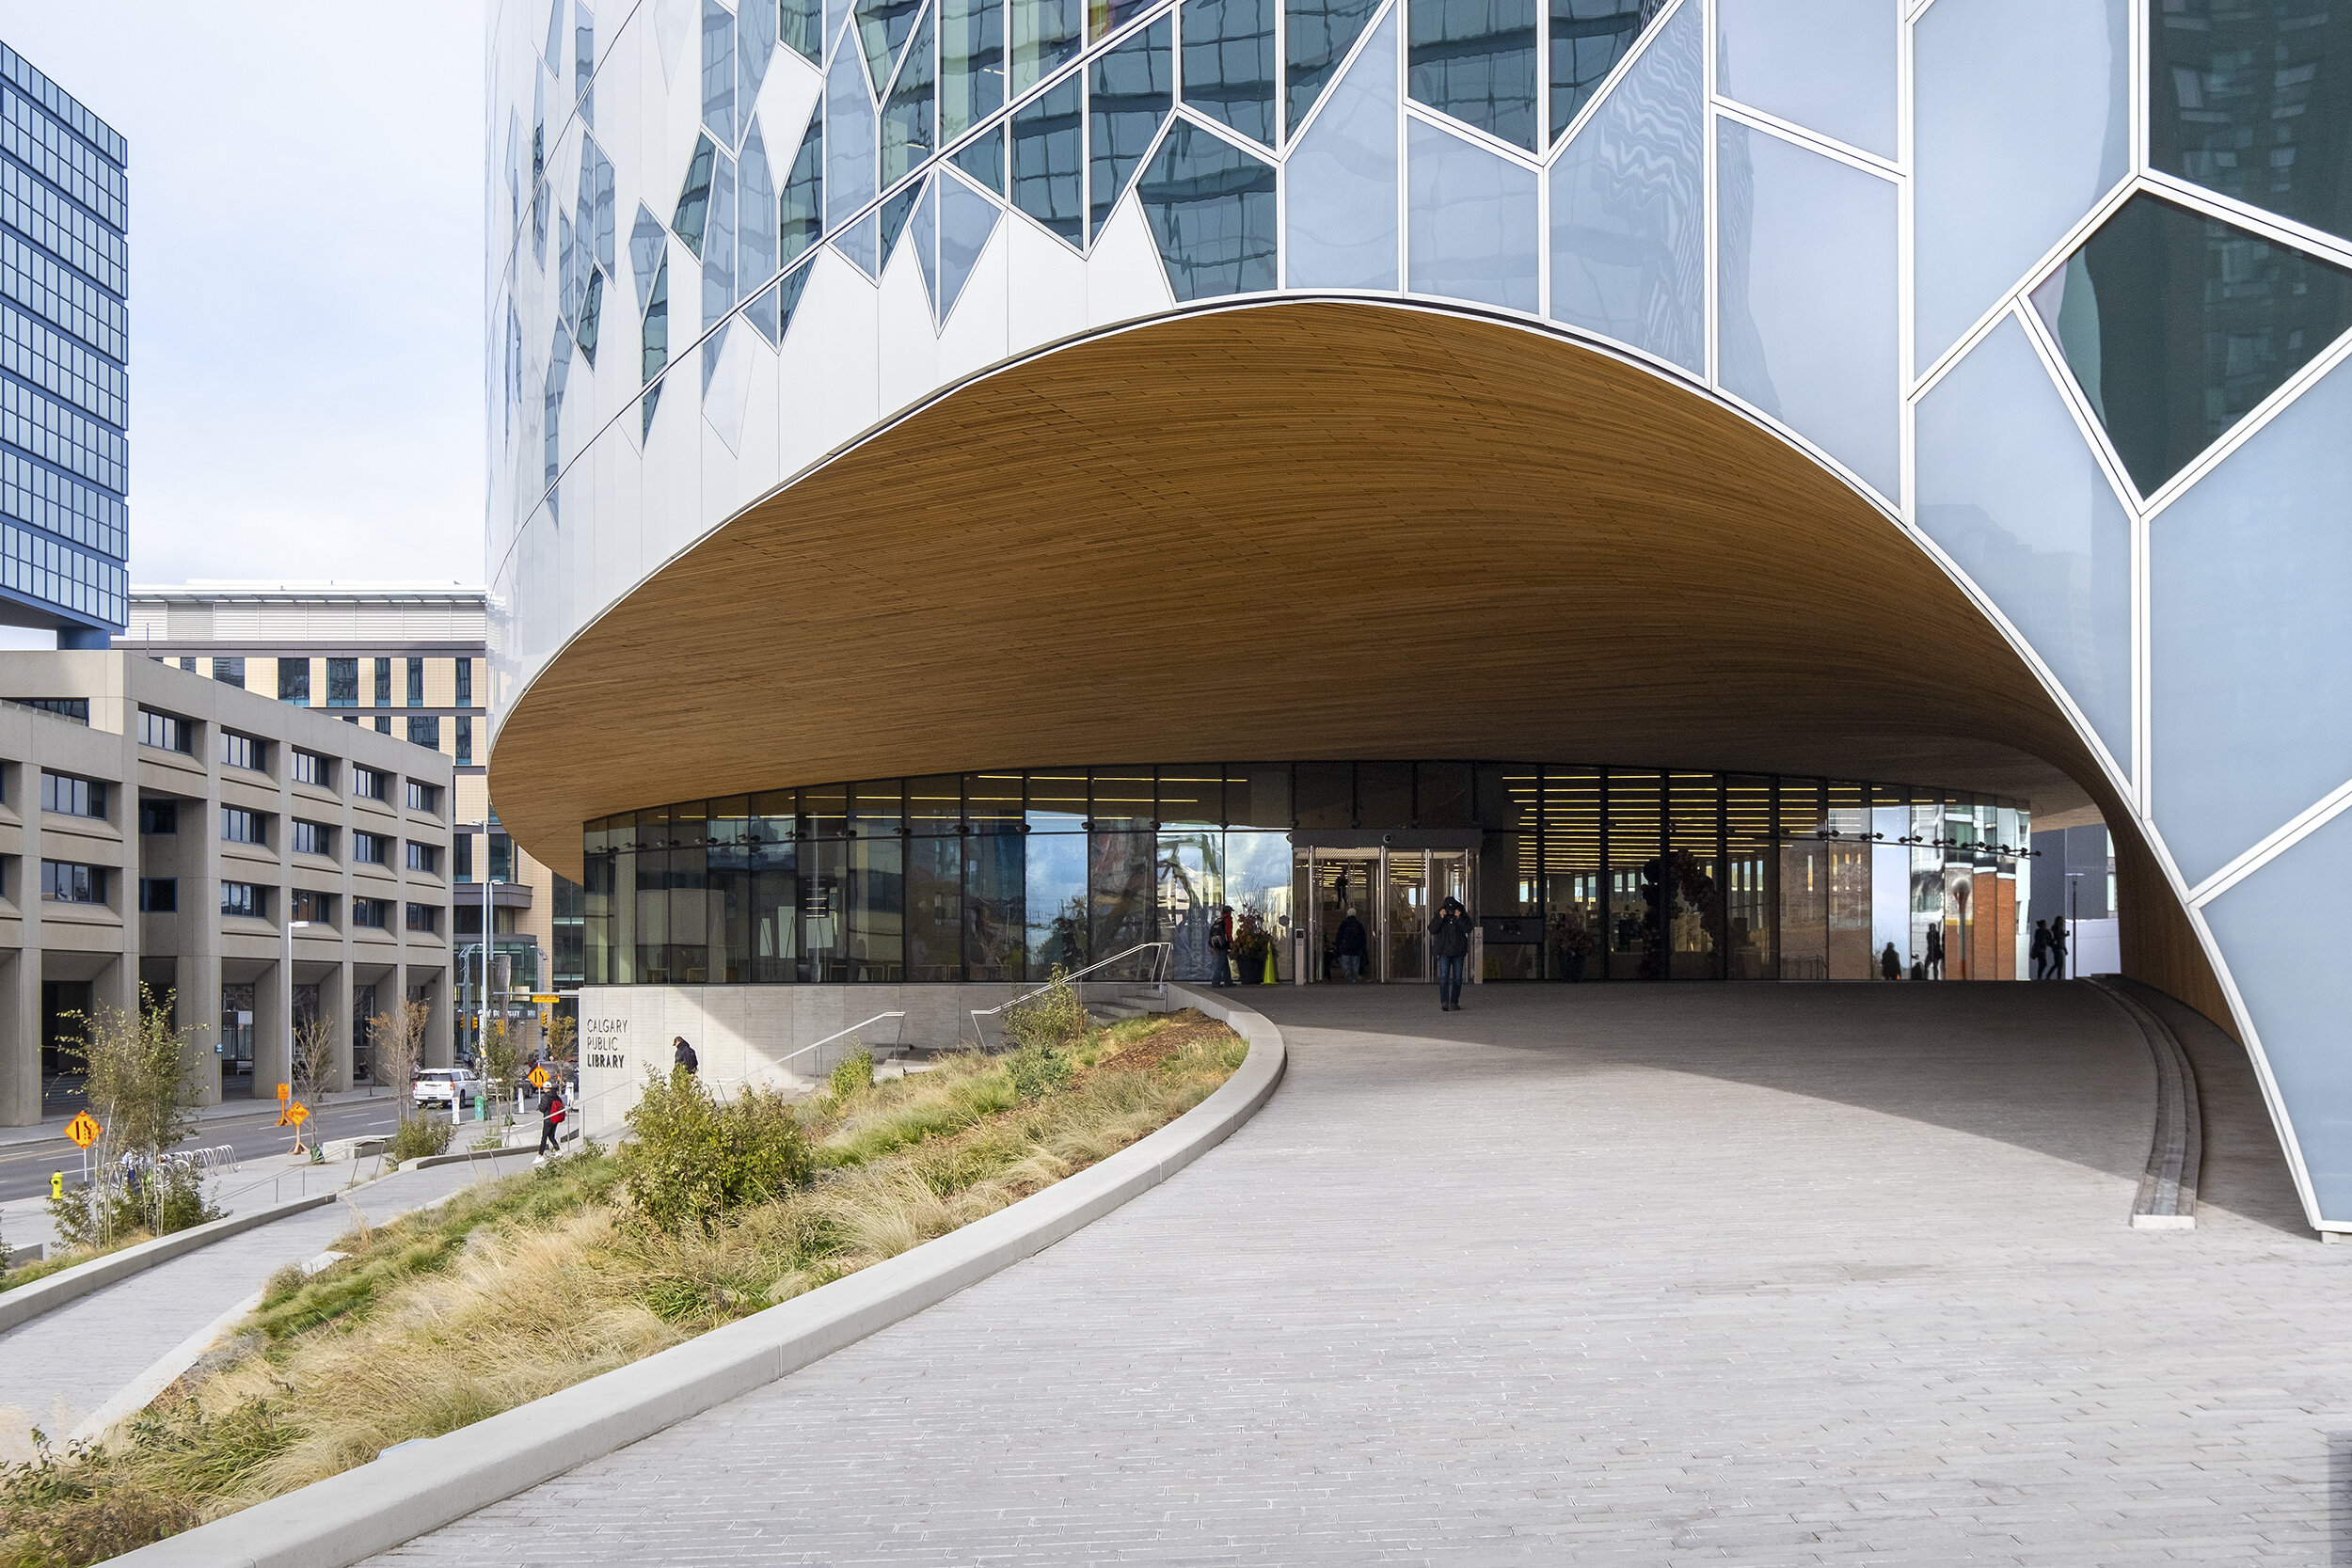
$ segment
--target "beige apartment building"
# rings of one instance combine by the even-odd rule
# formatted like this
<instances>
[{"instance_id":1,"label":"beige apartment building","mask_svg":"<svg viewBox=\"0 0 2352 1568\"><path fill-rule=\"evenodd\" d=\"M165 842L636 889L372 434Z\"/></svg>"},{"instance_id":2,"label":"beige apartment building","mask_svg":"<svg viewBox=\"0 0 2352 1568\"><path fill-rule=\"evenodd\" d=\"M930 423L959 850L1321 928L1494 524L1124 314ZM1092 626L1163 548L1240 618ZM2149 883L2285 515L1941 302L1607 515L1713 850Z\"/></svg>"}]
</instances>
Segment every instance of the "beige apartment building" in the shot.
<instances>
[{"instance_id":1,"label":"beige apartment building","mask_svg":"<svg viewBox=\"0 0 2352 1568\"><path fill-rule=\"evenodd\" d=\"M328 1022L336 1087L366 1075L366 1018L414 998L431 1007L427 1062L449 1061L452 764L442 755L119 651L0 652L0 1126L37 1123L74 1065L60 1050L93 1006L135 1007L142 984L167 1002L187 1040L201 1098L270 1097L291 1075L293 1030L306 1017Z\"/></svg>"},{"instance_id":2,"label":"beige apartment building","mask_svg":"<svg viewBox=\"0 0 2352 1568\"><path fill-rule=\"evenodd\" d=\"M571 996L580 984L583 912L580 887L520 853L499 823L486 788L487 610L485 591L454 583L276 583L199 580L183 585L132 587L127 628L115 643L218 682L441 752L454 769L452 923L458 1045L469 1047L480 1006L484 892L489 893L490 950L510 959L512 993Z\"/></svg>"}]
</instances>

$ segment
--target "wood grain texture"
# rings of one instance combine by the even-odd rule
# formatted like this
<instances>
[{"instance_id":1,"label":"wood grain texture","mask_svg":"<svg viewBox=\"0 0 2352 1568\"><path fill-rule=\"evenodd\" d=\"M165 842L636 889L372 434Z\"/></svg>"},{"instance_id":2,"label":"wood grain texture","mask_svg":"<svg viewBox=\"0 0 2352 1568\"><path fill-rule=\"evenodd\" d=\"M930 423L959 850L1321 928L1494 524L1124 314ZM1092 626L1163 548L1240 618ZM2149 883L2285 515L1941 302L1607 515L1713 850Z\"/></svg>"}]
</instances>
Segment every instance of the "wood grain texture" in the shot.
<instances>
[{"instance_id":1,"label":"wood grain texture","mask_svg":"<svg viewBox=\"0 0 2352 1568\"><path fill-rule=\"evenodd\" d=\"M891 774L1152 759L1490 757L1782 770L1949 784L2030 798L2044 819L2095 805L2111 824L2126 821L2069 721L1994 627L1898 526L1781 437L1681 385L1562 338L1472 316L1366 303L1289 302L1180 316L1075 341L971 382L866 438L716 531L580 633L520 696L500 732L489 769L501 816L532 854L576 876L584 818L681 799ZM2214 988L2192 942L2127 944L2159 967L2140 976L2202 1006ZM2153 890L2126 871L2133 904Z\"/></svg>"}]
</instances>

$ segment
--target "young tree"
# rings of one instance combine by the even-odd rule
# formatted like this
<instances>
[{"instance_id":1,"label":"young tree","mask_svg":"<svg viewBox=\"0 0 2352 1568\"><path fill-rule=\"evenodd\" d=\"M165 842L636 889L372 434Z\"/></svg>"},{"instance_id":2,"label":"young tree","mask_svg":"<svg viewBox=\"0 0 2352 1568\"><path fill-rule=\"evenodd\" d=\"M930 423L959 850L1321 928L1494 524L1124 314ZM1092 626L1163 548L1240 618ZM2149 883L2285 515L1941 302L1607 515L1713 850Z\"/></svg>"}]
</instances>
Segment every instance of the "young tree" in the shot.
<instances>
[{"instance_id":1,"label":"young tree","mask_svg":"<svg viewBox=\"0 0 2352 1568\"><path fill-rule=\"evenodd\" d=\"M78 1041L63 1045L63 1053L84 1067L87 1105L103 1130L91 1150L100 1193L82 1195L82 1214L96 1242L111 1241L117 1189L131 1168L155 1173L157 1156L183 1140L195 1123L192 1113L199 1098L187 1047L197 1028L174 1028L168 1004L143 984L137 1011L131 1012L102 1003L90 1014L66 1014L78 1030ZM146 1184L159 1204L165 1183L152 1176Z\"/></svg>"},{"instance_id":2,"label":"young tree","mask_svg":"<svg viewBox=\"0 0 2352 1568\"><path fill-rule=\"evenodd\" d=\"M334 1032L330 1022L323 1018L309 1018L296 1026L294 1042L293 1076L295 1098L314 1106L323 1101L333 1085L336 1068Z\"/></svg>"},{"instance_id":3,"label":"young tree","mask_svg":"<svg viewBox=\"0 0 2352 1568\"><path fill-rule=\"evenodd\" d=\"M504 1020L492 1022L483 1037L478 1053L478 1065L484 1080L484 1092L503 1103L511 1097L513 1086L519 1077L522 1057L519 1046L513 1038Z\"/></svg>"},{"instance_id":4,"label":"young tree","mask_svg":"<svg viewBox=\"0 0 2352 1568\"><path fill-rule=\"evenodd\" d=\"M430 1005L412 998L405 1002L396 1013L378 1012L368 1020L374 1082L395 1089L397 1116L405 1123L410 1117L413 1100L413 1083L430 1020Z\"/></svg>"}]
</instances>

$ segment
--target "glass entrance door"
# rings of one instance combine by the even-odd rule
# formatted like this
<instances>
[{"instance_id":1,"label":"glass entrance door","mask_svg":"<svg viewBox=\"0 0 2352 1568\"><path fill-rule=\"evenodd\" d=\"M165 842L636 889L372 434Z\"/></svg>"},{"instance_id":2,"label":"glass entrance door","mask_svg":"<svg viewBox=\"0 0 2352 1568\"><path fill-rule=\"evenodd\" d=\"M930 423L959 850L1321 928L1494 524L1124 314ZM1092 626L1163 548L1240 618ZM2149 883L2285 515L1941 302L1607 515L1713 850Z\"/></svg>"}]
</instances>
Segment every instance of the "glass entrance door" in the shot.
<instances>
[{"instance_id":1,"label":"glass entrance door","mask_svg":"<svg viewBox=\"0 0 2352 1568\"><path fill-rule=\"evenodd\" d=\"M1428 927L1435 911L1447 897L1458 898L1475 918L1471 895L1474 856L1463 850L1297 848L1294 854L1297 885L1309 890L1307 980L1315 983L1426 983L1435 978Z\"/></svg>"},{"instance_id":2,"label":"glass entrance door","mask_svg":"<svg viewBox=\"0 0 2352 1568\"><path fill-rule=\"evenodd\" d=\"M1421 982L1432 978L1428 954L1428 925L1430 911L1427 855L1424 851L1388 851L1386 855L1386 895L1384 902L1383 979L1391 982Z\"/></svg>"},{"instance_id":3,"label":"glass entrance door","mask_svg":"<svg viewBox=\"0 0 2352 1568\"><path fill-rule=\"evenodd\" d=\"M1379 850L1301 850L1295 853L1310 863L1312 896L1309 947L1309 978L1313 981L1361 982L1379 979L1380 915L1375 897L1381 872Z\"/></svg>"}]
</instances>

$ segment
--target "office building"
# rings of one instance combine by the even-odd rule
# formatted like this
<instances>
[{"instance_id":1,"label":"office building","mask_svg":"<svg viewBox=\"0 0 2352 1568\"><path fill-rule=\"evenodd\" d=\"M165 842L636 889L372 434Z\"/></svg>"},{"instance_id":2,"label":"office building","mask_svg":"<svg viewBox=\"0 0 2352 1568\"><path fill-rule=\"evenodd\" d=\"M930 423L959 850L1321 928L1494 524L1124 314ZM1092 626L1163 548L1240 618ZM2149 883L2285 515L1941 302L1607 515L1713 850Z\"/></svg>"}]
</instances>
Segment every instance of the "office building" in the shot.
<instances>
[{"instance_id":1,"label":"office building","mask_svg":"<svg viewBox=\"0 0 2352 1568\"><path fill-rule=\"evenodd\" d=\"M2352 872L2352 737L2340 723L2352 611L2352 13L2191 0L1643 0L1467 8L1438 0L936 0L930 6L681 5L609 15L569 0L504 0L490 24L492 783L519 844L589 884L583 1025L610 1022L619 1074L655 1065L663 1029L701 1016L756 1057L927 987L942 995L1151 941L1181 944L1201 901L1256 902L1321 978L1317 910L1347 881L1408 976L1418 911L1453 877L1486 931L1485 964L1549 984L1841 977L1887 939L1941 932L1946 975L2013 973L2029 833L2103 826L2112 842L2121 968L2203 1009L2246 1043L2314 1225L2352 1231L2352 1069L2336 1026L2346 998L2317 908Z\"/></svg>"}]
</instances>

